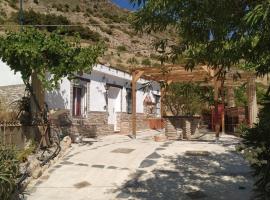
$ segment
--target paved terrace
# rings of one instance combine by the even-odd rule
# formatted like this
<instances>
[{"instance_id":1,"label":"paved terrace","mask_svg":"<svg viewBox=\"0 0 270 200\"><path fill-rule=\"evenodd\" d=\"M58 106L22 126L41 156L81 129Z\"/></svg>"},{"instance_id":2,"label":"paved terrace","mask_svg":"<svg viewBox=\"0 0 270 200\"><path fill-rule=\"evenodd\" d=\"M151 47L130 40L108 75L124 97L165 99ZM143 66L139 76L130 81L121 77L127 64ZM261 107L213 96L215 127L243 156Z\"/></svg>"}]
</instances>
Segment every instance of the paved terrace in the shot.
<instances>
[{"instance_id":1,"label":"paved terrace","mask_svg":"<svg viewBox=\"0 0 270 200\"><path fill-rule=\"evenodd\" d=\"M40 179L33 183L28 188L27 200L101 200L124 199L171 200L177 200L181 199L186 200L196 199L219 200L229 200L250 199L251 195L253 180L250 173L250 169L247 164L240 155L235 152L235 146L239 140L233 136L223 135L218 144L213 141L179 141L153 142L153 136L159 132L153 131L150 131L138 134L138 138L135 140L123 135L114 135L105 137L97 141L88 142L84 144L73 144L71 152L60 161L50 168ZM207 151L210 153L204 152L199 151Z\"/></svg>"}]
</instances>

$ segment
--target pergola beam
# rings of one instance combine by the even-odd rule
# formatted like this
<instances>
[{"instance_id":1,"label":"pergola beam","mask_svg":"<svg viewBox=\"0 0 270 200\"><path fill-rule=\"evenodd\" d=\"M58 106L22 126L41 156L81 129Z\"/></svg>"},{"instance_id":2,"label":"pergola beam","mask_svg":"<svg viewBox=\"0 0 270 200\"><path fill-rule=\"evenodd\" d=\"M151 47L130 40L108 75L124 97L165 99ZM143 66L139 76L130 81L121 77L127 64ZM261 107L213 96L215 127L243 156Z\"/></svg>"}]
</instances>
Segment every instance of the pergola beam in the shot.
<instances>
[{"instance_id":1,"label":"pergola beam","mask_svg":"<svg viewBox=\"0 0 270 200\"><path fill-rule=\"evenodd\" d=\"M218 72L205 65L203 66L196 66L193 70L189 71L186 70L185 67L177 65L168 65L163 67L140 67L132 70L132 133L135 138L136 136L136 88L137 90L136 84L138 80L142 77L148 80L153 80L159 82L165 82L169 84L179 82L196 82L204 84L210 85L214 86L215 113L216 117L218 116L218 104L219 92L221 85L216 75ZM245 82L248 82L249 78L255 76L248 72L240 72L240 76L238 80L235 80L236 71L226 74L225 81L223 87L228 85L229 86L236 86L241 85ZM165 90L161 88L161 101L165 94ZM161 114L163 116L164 108L161 102ZM224 130L224 115L223 117L222 130ZM217 137L219 137L219 133L217 133Z\"/></svg>"}]
</instances>

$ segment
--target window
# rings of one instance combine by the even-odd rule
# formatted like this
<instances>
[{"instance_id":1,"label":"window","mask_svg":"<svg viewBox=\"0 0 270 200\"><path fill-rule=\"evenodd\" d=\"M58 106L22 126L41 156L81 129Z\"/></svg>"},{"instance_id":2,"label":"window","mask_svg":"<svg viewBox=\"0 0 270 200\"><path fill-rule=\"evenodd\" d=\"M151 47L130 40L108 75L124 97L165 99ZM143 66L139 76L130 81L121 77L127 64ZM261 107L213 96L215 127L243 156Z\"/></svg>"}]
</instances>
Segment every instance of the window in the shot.
<instances>
[{"instance_id":1,"label":"window","mask_svg":"<svg viewBox=\"0 0 270 200\"><path fill-rule=\"evenodd\" d=\"M126 101L127 105L127 113L130 114L132 113L132 94L131 89L127 89Z\"/></svg>"}]
</instances>

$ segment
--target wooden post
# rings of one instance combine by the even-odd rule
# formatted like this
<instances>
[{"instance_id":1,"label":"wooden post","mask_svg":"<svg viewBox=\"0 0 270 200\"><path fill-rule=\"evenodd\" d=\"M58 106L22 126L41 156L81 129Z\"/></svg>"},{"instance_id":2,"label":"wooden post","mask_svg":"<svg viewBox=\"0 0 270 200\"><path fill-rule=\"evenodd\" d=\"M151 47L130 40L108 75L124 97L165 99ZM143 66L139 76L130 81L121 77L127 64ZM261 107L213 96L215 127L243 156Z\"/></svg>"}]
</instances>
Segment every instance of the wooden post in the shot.
<instances>
[{"instance_id":1,"label":"wooden post","mask_svg":"<svg viewBox=\"0 0 270 200\"><path fill-rule=\"evenodd\" d=\"M137 126L136 121L136 94L137 84L136 84L138 80L142 75L145 72L141 71L133 71L132 74L132 134L135 139L136 137L136 131L137 127L135 126Z\"/></svg>"},{"instance_id":2,"label":"wooden post","mask_svg":"<svg viewBox=\"0 0 270 200\"><path fill-rule=\"evenodd\" d=\"M225 90L223 83L221 87L222 102L222 106L221 119L222 132L224 135L225 131L225 92L224 88Z\"/></svg>"},{"instance_id":3,"label":"wooden post","mask_svg":"<svg viewBox=\"0 0 270 200\"><path fill-rule=\"evenodd\" d=\"M161 112L160 115L161 113L161 118L165 117L164 116L164 104L163 104L165 92L165 88L163 88L165 87L161 88L161 92L160 105L161 107L160 112Z\"/></svg>"},{"instance_id":4,"label":"wooden post","mask_svg":"<svg viewBox=\"0 0 270 200\"><path fill-rule=\"evenodd\" d=\"M214 98L215 110L214 114L215 113L214 127L216 135L216 138L219 138L219 128L220 128L218 112L218 105L219 89L218 82L216 78L215 77L214 84Z\"/></svg>"}]
</instances>

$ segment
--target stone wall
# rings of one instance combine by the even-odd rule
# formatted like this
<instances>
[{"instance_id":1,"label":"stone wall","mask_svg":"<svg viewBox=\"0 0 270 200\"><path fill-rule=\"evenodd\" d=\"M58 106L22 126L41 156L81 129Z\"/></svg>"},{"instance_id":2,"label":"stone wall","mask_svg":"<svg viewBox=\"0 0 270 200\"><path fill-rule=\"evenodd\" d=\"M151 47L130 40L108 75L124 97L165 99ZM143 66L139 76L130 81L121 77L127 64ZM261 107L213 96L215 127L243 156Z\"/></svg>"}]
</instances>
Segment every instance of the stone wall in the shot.
<instances>
[{"instance_id":1,"label":"stone wall","mask_svg":"<svg viewBox=\"0 0 270 200\"><path fill-rule=\"evenodd\" d=\"M113 134L114 133L114 129L113 125L108 125L108 113L106 112L89 112L87 118L79 117L72 117L71 118L69 110L60 115L54 119L54 123L55 125L60 127L64 135L69 135L73 140L76 136L80 135L86 137L90 137L92 138L106 135Z\"/></svg>"},{"instance_id":2,"label":"stone wall","mask_svg":"<svg viewBox=\"0 0 270 200\"><path fill-rule=\"evenodd\" d=\"M68 135L72 137L73 140L77 135L81 135L87 137L97 137L107 135L114 134L114 125L108 125L108 112L93 112L95 111L88 112L88 118L75 118L70 116L70 112L68 110L67 112L63 112L63 114L54 119L54 124L59 127L61 127L61 131L62 131L64 135ZM120 129L120 134L127 134L132 132L132 115L125 113L117 113L117 125ZM137 114L137 130L139 131L149 129L149 123L148 119L145 114Z\"/></svg>"},{"instance_id":3,"label":"stone wall","mask_svg":"<svg viewBox=\"0 0 270 200\"><path fill-rule=\"evenodd\" d=\"M0 86L0 103L2 99L3 102L4 100L4 105L9 105L13 102L20 99L24 96L25 89L25 85L23 84L19 85L15 85L5 86Z\"/></svg>"},{"instance_id":4,"label":"stone wall","mask_svg":"<svg viewBox=\"0 0 270 200\"><path fill-rule=\"evenodd\" d=\"M199 131L200 117L188 117L182 116L180 117L165 117L165 132L168 137L173 139L177 139L175 138L178 137L178 132L176 132L180 129L182 129L183 137L186 139L190 139L191 135L194 135L199 133Z\"/></svg>"},{"instance_id":5,"label":"stone wall","mask_svg":"<svg viewBox=\"0 0 270 200\"><path fill-rule=\"evenodd\" d=\"M120 112L118 113L117 114L117 126L120 127L120 133L123 134L131 133L132 131L132 114L124 113L125 112ZM137 119L136 117L137 127L137 131L141 131L144 130L149 129L149 125L147 116L145 114L141 113L137 113Z\"/></svg>"}]
</instances>

